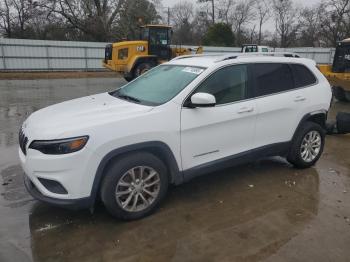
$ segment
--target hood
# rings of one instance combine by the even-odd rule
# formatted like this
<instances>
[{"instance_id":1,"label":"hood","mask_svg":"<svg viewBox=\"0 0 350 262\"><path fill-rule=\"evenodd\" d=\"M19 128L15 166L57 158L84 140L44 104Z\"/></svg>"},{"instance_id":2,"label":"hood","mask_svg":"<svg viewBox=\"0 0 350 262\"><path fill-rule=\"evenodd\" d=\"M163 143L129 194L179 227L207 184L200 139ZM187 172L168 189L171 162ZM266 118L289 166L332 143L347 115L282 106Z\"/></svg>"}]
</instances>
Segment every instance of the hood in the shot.
<instances>
[{"instance_id":1,"label":"hood","mask_svg":"<svg viewBox=\"0 0 350 262\"><path fill-rule=\"evenodd\" d=\"M153 109L153 107L136 104L114 97L107 93L100 94L89 96L67 101L44 108L35 112L29 116L22 126L24 133L28 135L29 139L33 138L42 140L62 138L71 133L74 137L74 131L79 130L80 131L89 127L99 125L113 121L113 122L130 117L148 112ZM78 134L81 135L89 135L87 134Z\"/></svg>"}]
</instances>

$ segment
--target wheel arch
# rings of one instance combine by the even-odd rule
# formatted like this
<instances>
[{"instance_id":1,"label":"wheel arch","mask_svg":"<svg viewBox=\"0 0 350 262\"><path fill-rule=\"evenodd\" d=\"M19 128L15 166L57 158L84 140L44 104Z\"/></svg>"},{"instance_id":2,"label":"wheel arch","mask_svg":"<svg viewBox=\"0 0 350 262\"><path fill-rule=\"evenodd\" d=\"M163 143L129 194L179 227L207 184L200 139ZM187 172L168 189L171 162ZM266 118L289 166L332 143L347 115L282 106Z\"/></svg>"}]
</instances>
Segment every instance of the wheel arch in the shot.
<instances>
[{"instance_id":1,"label":"wheel arch","mask_svg":"<svg viewBox=\"0 0 350 262\"><path fill-rule=\"evenodd\" d=\"M327 111L325 110L319 110L321 111L317 111L310 113L306 114L300 121L296 129L295 130L292 140L293 141L298 131L302 125L306 122L313 122L318 124L324 129L326 129Z\"/></svg>"},{"instance_id":2,"label":"wheel arch","mask_svg":"<svg viewBox=\"0 0 350 262\"><path fill-rule=\"evenodd\" d=\"M313 122L318 124L322 127L325 128L326 126L327 115L327 111L319 111L307 115L304 121L306 121Z\"/></svg>"},{"instance_id":3,"label":"wheel arch","mask_svg":"<svg viewBox=\"0 0 350 262\"><path fill-rule=\"evenodd\" d=\"M156 56L152 55L149 55L145 56L135 56L133 60L128 63L128 72L131 73L132 73L137 66L142 63L147 62L154 63L156 66L158 63L158 61Z\"/></svg>"},{"instance_id":4,"label":"wheel arch","mask_svg":"<svg viewBox=\"0 0 350 262\"><path fill-rule=\"evenodd\" d=\"M144 142L126 146L113 150L105 155L101 161L97 169L93 183L90 196L93 204L96 202L100 188L101 183L104 177L105 172L113 161L127 154L130 154L134 152L147 152L151 153L157 157L164 162L168 170L169 180L171 184L181 184L183 181L183 175L180 171L176 160L169 146L163 142L157 141L152 141L148 142Z\"/></svg>"}]
</instances>

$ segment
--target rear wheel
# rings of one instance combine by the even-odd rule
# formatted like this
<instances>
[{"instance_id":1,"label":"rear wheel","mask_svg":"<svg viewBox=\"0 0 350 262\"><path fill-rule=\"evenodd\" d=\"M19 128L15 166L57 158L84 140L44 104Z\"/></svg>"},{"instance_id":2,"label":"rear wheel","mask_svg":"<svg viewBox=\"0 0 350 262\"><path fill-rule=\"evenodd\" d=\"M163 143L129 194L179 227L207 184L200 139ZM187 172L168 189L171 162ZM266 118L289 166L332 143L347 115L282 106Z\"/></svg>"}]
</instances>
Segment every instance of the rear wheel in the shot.
<instances>
[{"instance_id":1,"label":"rear wheel","mask_svg":"<svg viewBox=\"0 0 350 262\"><path fill-rule=\"evenodd\" d=\"M287 159L293 165L298 168L307 168L313 166L317 162L321 155L323 151L325 139L325 132L323 128L319 125L313 122L306 122L297 132L293 140Z\"/></svg>"},{"instance_id":2,"label":"rear wheel","mask_svg":"<svg viewBox=\"0 0 350 262\"><path fill-rule=\"evenodd\" d=\"M333 89L333 93L335 97L338 101L344 102L348 101L346 97L345 92L341 87L337 86L336 86L331 89Z\"/></svg>"},{"instance_id":3,"label":"rear wheel","mask_svg":"<svg viewBox=\"0 0 350 262\"><path fill-rule=\"evenodd\" d=\"M101 187L101 197L104 204L109 213L115 217L120 219L129 220L139 219L152 213L157 207L166 194L168 186L168 179L167 170L163 162L153 155L149 153L136 153L124 157L113 163L107 171Z\"/></svg>"}]
</instances>

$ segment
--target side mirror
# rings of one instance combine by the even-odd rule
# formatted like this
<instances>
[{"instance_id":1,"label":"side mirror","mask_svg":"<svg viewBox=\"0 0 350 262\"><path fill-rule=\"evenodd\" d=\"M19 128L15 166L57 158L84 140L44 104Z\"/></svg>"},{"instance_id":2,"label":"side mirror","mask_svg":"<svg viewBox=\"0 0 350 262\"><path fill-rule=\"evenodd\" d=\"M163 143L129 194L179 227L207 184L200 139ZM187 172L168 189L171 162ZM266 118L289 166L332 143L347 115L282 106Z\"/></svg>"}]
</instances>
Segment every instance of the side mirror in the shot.
<instances>
[{"instance_id":1,"label":"side mirror","mask_svg":"<svg viewBox=\"0 0 350 262\"><path fill-rule=\"evenodd\" d=\"M191 96L191 106L194 107L211 107L215 106L216 102L216 101L215 97L211 94L207 93L203 93L199 92L200 93L196 93Z\"/></svg>"}]
</instances>

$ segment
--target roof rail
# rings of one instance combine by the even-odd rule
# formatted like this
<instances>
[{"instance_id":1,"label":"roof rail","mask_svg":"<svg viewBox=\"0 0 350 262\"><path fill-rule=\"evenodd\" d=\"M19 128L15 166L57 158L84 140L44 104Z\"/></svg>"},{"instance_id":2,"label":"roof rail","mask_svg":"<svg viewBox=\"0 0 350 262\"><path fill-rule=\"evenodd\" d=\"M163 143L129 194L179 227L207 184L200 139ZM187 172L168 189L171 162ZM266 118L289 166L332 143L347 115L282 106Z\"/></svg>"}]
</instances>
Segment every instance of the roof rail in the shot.
<instances>
[{"instance_id":1,"label":"roof rail","mask_svg":"<svg viewBox=\"0 0 350 262\"><path fill-rule=\"evenodd\" d=\"M297 54L292 52L253 52L251 53L233 53L225 55L221 57L217 60L214 62L219 62L232 59L235 59L239 57L246 57L263 56L267 56L286 57L290 57L299 58L301 57Z\"/></svg>"},{"instance_id":2,"label":"roof rail","mask_svg":"<svg viewBox=\"0 0 350 262\"><path fill-rule=\"evenodd\" d=\"M222 55L219 53L215 53L217 54L200 54L184 55L178 56L170 60L173 61L183 59L197 57L214 57L212 56L216 57Z\"/></svg>"},{"instance_id":3,"label":"roof rail","mask_svg":"<svg viewBox=\"0 0 350 262\"><path fill-rule=\"evenodd\" d=\"M198 57L218 57L218 59L214 62L219 62L232 59L235 59L239 57L247 57L262 56L266 56L287 57L292 57L297 58L301 57L297 54L292 52L254 52L250 53L225 53L227 54L220 53L202 54L198 54L184 55L176 57L171 60L172 61L189 58Z\"/></svg>"}]
</instances>

